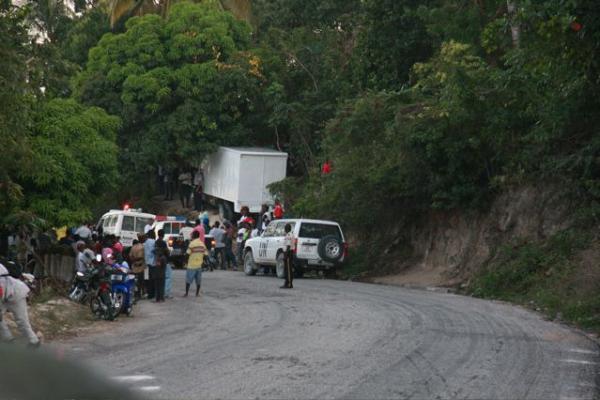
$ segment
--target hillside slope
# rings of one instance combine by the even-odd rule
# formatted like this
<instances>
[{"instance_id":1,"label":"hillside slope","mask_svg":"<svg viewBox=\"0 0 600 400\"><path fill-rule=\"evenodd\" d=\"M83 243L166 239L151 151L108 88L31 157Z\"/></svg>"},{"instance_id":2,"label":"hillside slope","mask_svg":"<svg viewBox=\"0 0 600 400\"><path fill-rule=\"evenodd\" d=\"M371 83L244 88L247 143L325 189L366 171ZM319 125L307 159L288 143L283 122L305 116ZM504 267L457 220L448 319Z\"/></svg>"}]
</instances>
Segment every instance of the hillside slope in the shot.
<instances>
[{"instance_id":1,"label":"hillside slope","mask_svg":"<svg viewBox=\"0 0 600 400\"><path fill-rule=\"evenodd\" d=\"M527 186L508 191L498 197L487 211L473 212L433 213L414 225L409 232L391 232L382 262L369 280L378 283L428 287L433 286L451 287L476 296L501 299L530 305L554 318L563 318L587 327L600 327L600 300L599 294L600 270L600 243L596 235L596 228L582 225L578 215L579 206L570 193L555 185L537 187Z\"/></svg>"}]
</instances>

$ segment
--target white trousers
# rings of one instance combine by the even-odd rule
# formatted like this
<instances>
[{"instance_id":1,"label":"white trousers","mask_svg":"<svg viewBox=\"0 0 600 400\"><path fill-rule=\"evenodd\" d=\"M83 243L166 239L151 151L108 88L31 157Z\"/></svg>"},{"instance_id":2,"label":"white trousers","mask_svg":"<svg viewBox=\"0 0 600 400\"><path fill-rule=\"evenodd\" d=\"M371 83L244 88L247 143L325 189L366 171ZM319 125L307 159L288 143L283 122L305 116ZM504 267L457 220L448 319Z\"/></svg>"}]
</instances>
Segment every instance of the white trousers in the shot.
<instances>
[{"instance_id":1,"label":"white trousers","mask_svg":"<svg viewBox=\"0 0 600 400\"><path fill-rule=\"evenodd\" d=\"M5 302L0 305L0 333L2 340L7 341L13 340L14 338L3 317L4 312L7 311L11 312L18 327L21 333L31 344L35 344L39 342L39 339L33 331L29 321L27 303L26 298L22 298Z\"/></svg>"}]
</instances>

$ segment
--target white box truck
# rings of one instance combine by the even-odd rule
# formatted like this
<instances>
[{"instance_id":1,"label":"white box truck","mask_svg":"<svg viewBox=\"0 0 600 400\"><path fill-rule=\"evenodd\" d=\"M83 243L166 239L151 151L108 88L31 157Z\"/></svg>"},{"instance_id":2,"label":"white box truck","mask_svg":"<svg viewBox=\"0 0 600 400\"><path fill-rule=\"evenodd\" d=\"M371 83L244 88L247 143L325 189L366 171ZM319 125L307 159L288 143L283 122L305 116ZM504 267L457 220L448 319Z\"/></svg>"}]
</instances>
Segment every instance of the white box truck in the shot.
<instances>
[{"instance_id":1,"label":"white box truck","mask_svg":"<svg viewBox=\"0 0 600 400\"><path fill-rule=\"evenodd\" d=\"M273 199L267 187L270 184L282 180L286 177L286 172L288 153L264 148L242 147L220 147L217 151L206 158L201 167L204 175L204 193L208 200L212 200L216 202L219 208L219 213L222 218L231 219L234 211L239 213L242 206L248 206L251 212L259 212L262 204L273 205Z\"/></svg>"}]
</instances>

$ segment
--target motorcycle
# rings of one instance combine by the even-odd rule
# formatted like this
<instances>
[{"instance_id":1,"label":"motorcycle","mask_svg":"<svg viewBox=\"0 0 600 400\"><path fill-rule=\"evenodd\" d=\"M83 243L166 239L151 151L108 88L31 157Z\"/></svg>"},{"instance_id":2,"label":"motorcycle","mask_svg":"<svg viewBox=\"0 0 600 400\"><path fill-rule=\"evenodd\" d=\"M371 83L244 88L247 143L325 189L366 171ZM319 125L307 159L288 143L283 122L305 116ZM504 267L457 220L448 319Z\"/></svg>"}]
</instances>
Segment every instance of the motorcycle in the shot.
<instances>
[{"instance_id":1,"label":"motorcycle","mask_svg":"<svg viewBox=\"0 0 600 400\"><path fill-rule=\"evenodd\" d=\"M92 312L97 318L101 318L107 320L114 320L116 313L115 300L112 294L111 283L111 277L112 267L105 264L101 263L101 255L97 255L97 260L98 264L91 269L90 273L89 284L91 289L90 308Z\"/></svg>"},{"instance_id":2,"label":"motorcycle","mask_svg":"<svg viewBox=\"0 0 600 400\"><path fill-rule=\"evenodd\" d=\"M84 273L79 271L77 271L68 295L69 299L76 302L83 303L87 300L90 289L90 273L88 272Z\"/></svg>"},{"instance_id":3,"label":"motorcycle","mask_svg":"<svg viewBox=\"0 0 600 400\"><path fill-rule=\"evenodd\" d=\"M205 238L205 244L207 251L206 255L204 258L202 267L203 271L213 271L214 269L218 269L218 262L215 251L215 246L216 242L212 236L206 235Z\"/></svg>"},{"instance_id":4,"label":"motorcycle","mask_svg":"<svg viewBox=\"0 0 600 400\"><path fill-rule=\"evenodd\" d=\"M133 313L134 295L136 282L136 278L135 274L130 273L128 268L123 265L115 264L112 269L110 277L111 281L111 297L113 301L115 310L115 317L119 315L122 312L129 316Z\"/></svg>"}]
</instances>

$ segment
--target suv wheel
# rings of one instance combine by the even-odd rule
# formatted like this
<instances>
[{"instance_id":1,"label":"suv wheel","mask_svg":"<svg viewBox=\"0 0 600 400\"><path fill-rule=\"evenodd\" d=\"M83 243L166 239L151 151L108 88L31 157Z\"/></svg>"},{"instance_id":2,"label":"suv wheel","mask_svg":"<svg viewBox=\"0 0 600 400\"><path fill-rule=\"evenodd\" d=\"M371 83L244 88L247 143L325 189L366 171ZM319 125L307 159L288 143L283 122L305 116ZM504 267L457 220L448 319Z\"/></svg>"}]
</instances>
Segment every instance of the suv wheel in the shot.
<instances>
[{"instance_id":1,"label":"suv wheel","mask_svg":"<svg viewBox=\"0 0 600 400\"><path fill-rule=\"evenodd\" d=\"M244 256L244 271L246 275L255 275L256 273L256 266L253 257L252 251L247 251Z\"/></svg>"},{"instance_id":2,"label":"suv wheel","mask_svg":"<svg viewBox=\"0 0 600 400\"><path fill-rule=\"evenodd\" d=\"M276 261L276 276L281 279L285 279L285 255L282 251L277 254Z\"/></svg>"},{"instance_id":3,"label":"suv wheel","mask_svg":"<svg viewBox=\"0 0 600 400\"><path fill-rule=\"evenodd\" d=\"M321 258L325 261L330 262L336 262L342 258L344 252L343 247L341 240L338 237L330 235L332 236L326 236L321 239L318 246L318 253Z\"/></svg>"}]
</instances>

